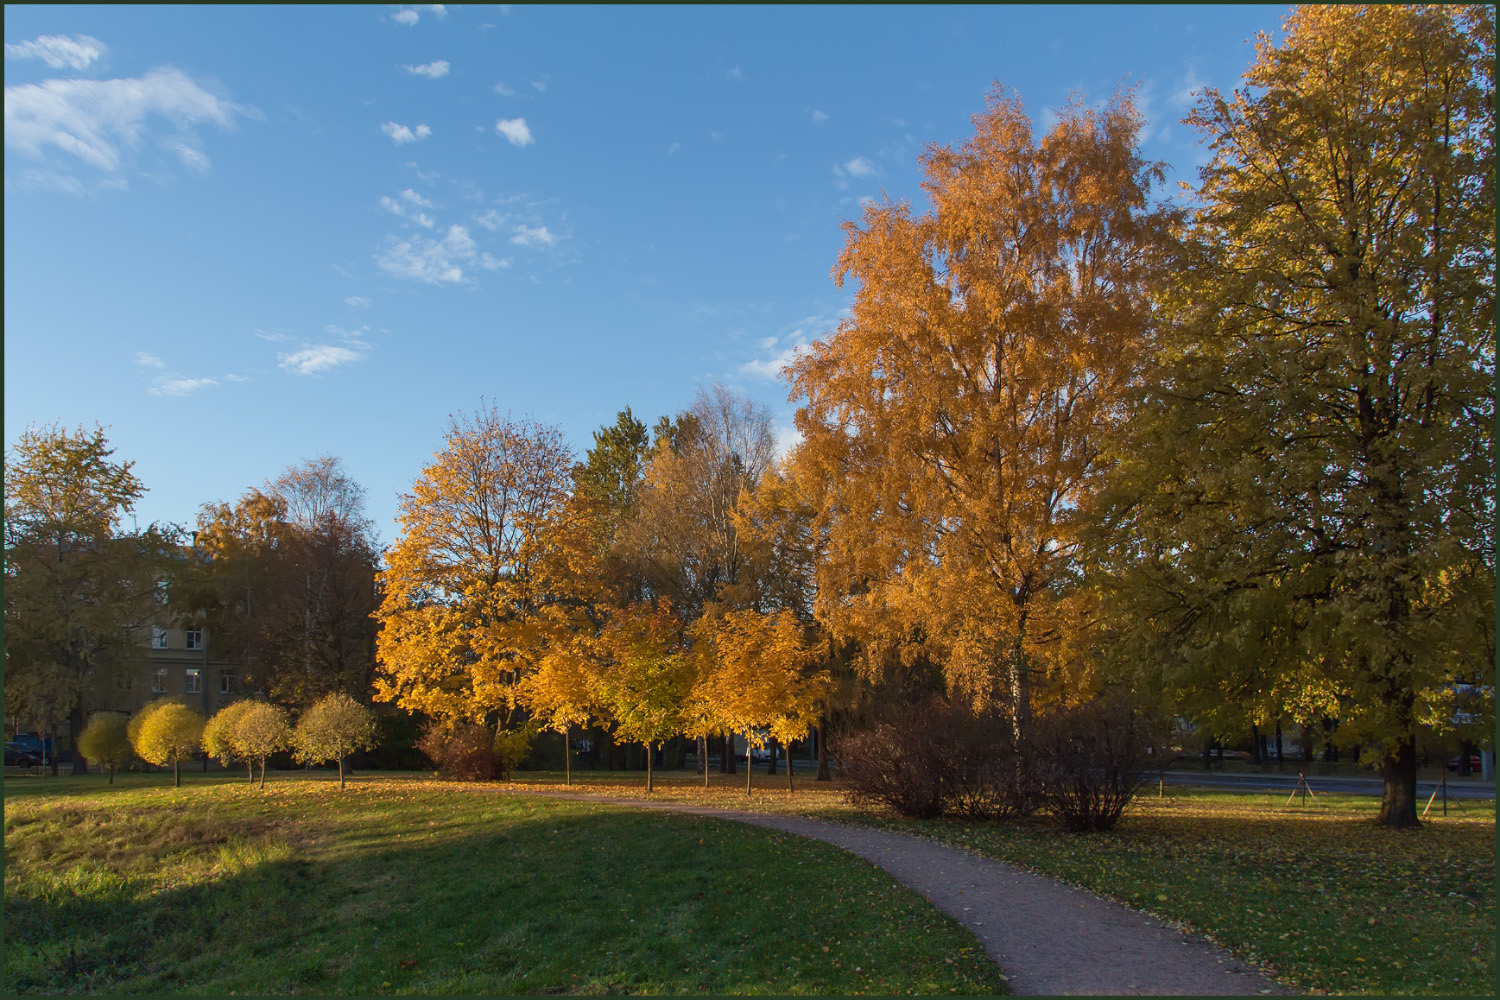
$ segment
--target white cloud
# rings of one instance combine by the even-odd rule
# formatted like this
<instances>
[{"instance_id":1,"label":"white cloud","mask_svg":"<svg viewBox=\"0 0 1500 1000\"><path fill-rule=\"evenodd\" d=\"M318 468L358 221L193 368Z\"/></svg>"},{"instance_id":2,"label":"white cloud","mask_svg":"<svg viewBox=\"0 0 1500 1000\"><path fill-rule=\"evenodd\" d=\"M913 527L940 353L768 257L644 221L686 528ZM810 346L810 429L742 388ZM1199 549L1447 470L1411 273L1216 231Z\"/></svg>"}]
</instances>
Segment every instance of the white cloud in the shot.
<instances>
[{"instance_id":1,"label":"white cloud","mask_svg":"<svg viewBox=\"0 0 1500 1000\"><path fill-rule=\"evenodd\" d=\"M350 296L344 300L346 305L356 308L365 308L372 304L370 299L360 296Z\"/></svg>"},{"instance_id":2,"label":"white cloud","mask_svg":"<svg viewBox=\"0 0 1500 1000\"><path fill-rule=\"evenodd\" d=\"M382 195L378 202L381 207L392 214L399 216L404 216L404 208L400 203L388 196Z\"/></svg>"},{"instance_id":3,"label":"white cloud","mask_svg":"<svg viewBox=\"0 0 1500 1000\"><path fill-rule=\"evenodd\" d=\"M494 209L492 208L487 210L481 215L477 216L475 220L483 227L492 232L497 231L504 222L505 217Z\"/></svg>"},{"instance_id":4,"label":"white cloud","mask_svg":"<svg viewBox=\"0 0 1500 1000\"><path fill-rule=\"evenodd\" d=\"M496 93L502 96L514 96L515 91L503 82L497 82L493 88Z\"/></svg>"},{"instance_id":5,"label":"white cloud","mask_svg":"<svg viewBox=\"0 0 1500 1000\"><path fill-rule=\"evenodd\" d=\"M430 79L436 79L448 75L450 68L449 62L445 60L438 60L427 64L415 65L408 65L404 67L410 74L426 77Z\"/></svg>"},{"instance_id":6,"label":"white cloud","mask_svg":"<svg viewBox=\"0 0 1500 1000\"><path fill-rule=\"evenodd\" d=\"M792 448L801 443L803 436L799 430L793 425L775 425L776 446L776 453L779 460L785 458Z\"/></svg>"},{"instance_id":7,"label":"white cloud","mask_svg":"<svg viewBox=\"0 0 1500 1000\"><path fill-rule=\"evenodd\" d=\"M397 146L425 139L431 135L432 130L424 124L419 124L414 130L406 126L393 122L385 122L380 127L382 132L394 141Z\"/></svg>"},{"instance_id":8,"label":"white cloud","mask_svg":"<svg viewBox=\"0 0 1500 1000\"><path fill-rule=\"evenodd\" d=\"M421 226L428 229L434 228L435 224L433 218L423 213L418 213L412 217L412 221Z\"/></svg>"},{"instance_id":9,"label":"white cloud","mask_svg":"<svg viewBox=\"0 0 1500 1000\"><path fill-rule=\"evenodd\" d=\"M248 376L236 374L229 374L225 376L228 381L236 383L242 383L252 381L252 379Z\"/></svg>"},{"instance_id":10,"label":"white cloud","mask_svg":"<svg viewBox=\"0 0 1500 1000\"><path fill-rule=\"evenodd\" d=\"M56 69L69 68L82 71L94 62L102 60L108 52L108 47L103 43L87 35L63 36L44 35L34 40L15 44L5 44L5 58L10 59L39 58L51 68Z\"/></svg>"},{"instance_id":11,"label":"white cloud","mask_svg":"<svg viewBox=\"0 0 1500 1000\"><path fill-rule=\"evenodd\" d=\"M158 357L148 352L141 351L136 353L135 359L135 363L142 366L161 369L165 367L165 363Z\"/></svg>"},{"instance_id":12,"label":"white cloud","mask_svg":"<svg viewBox=\"0 0 1500 1000\"><path fill-rule=\"evenodd\" d=\"M267 331L256 328L253 332L257 338L271 342L283 342L290 339L288 335L283 332L277 331Z\"/></svg>"},{"instance_id":13,"label":"white cloud","mask_svg":"<svg viewBox=\"0 0 1500 1000\"><path fill-rule=\"evenodd\" d=\"M396 5L396 12L391 15L393 21L407 27L415 26L419 22L421 13L426 12L441 20L446 16L447 10L444 4L417 4L415 5Z\"/></svg>"},{"instance_id":14,"label":"white cloud","mask_svg":"<svg viewBox=\"0 0 1500 1000\"><path fill-rule=\"evenodd\" d=\"M556 244L556 237L545 226L529 227L519 224L515 229L516 235L511 238L510 243L527 247L545 246L550 247Z\"/></svg>"},{"instance_id":15,"label":"white cloud","mask_svg":"<svg viewBox=\"0 0 1500 1000\"><path fill-rule=\"evenodd\" d=\"M378 267L390 275L431 284L458 284L465 280L464 265L477 262L482 267L490 267L480 257L477 246L464 226L452 225L440 240L419 236L402 240L391 237L387 249L375 258ZM496 267L505 265L496 262Z\"/></svg>"},{"instance_id":16,"label":"white cloud","mask_svg":"<svg viewBox=\"0 0 1500 1000\"><path fill-rule=\"evenodd\" d=\"M771 358L746 362L739 367L738 371L745 375L773 380L777 378L784 367L794 362L809 349L806 343L792 343Z\"/></svg>"},{"instance_id":17,"label":"white cloud","mask_svg":"<svg viewBox=\"0 0 1500 1000\"><path fill-rule=\"evenodd\" d=\"M736 80L746 80L746 75L739 66L735 66L724 73L726 78Z\"/></svg>"},{"instance_id":18,"label":"white cloud","mask_svg":"<svg viewBox=\"0 0 1500 1000\"><path fill-rule=\"evenodd\" d=\"M366 355L363 351L336 345L311 345L291 354L278 354L278 365L293 374L305 376L312 375L338 367L360 361Z\"/></svg>"},{"instance_id":19,"label":"white cloud","mask_svg":"<svg viewBox=\"0 0 1500 1000\"><path fill-rule=\"evenodd\" d=\"M503 135L511 144L520 147L524 147L534 142L534 137L524 118L504 119L498 120L495 127L497 134Z\"/></svg>"},{"instance_id":20,"label":"white cloud","mask_svg":"<svg viewBox=\"0 0 1500 1000\"><path fill-rule=\"evenodd\" d=\"M532 81L530 85L539 93L544 93L547 88L547 82L545 80Z\"/></svg>"},{"instance_id":21,"label":"white cloud","mask_svg":"<svg viewBox=\"0 0 1500 1000\"><path fill-rule=\"evenodd\" d=\"M400 197L407 202L420 207L427 208L433 207L433 203L416 192L412 189L408 188L401 192Z\"/></svg>"},{"instance_id":22,"label":"white cloud","mask_svg":"<svg viewBox=\"0 0 1500 1000\"><path fill-rule=\"evenodd\" d=\"M41 159L50 145L98 169L112 172L120 169L129 155L149 133L148 120L163 117L175 128L175 133L157 142L189 166L206 170L210 161L198 148L194 127L207 121L228 132L237 128L236 116L261 117L255 109L238 106L205 90L179 70L163 67L138 78L108 80L56 79L5 88L5 147Z\"/></svg>"},{"instance_id":23,"label":"white cloud","mask_svg":"<svg viewBox=\"0 0 1500 1000\"><path fill-rule=\"evenodd\" d=\"M211 378L189 378L174 374L160 376L155 379L152 386L147 391L154 395L165 396L181 396L190 394L204 388L210 387L218 384L216 380Z\"/></svg>"},{"instance_id":24,"label":"white cloud","mask_svg":"<svg viewBox=\"0 0 1500 1000\"><path fill-rule=\"evenodd\" d=\"M810 114L812 121L816 123L821 123L829 120L830 116L828 113L818 109L813 109Z\"/></svg>"},{"instance_id":25,"label":"white cloud","mask_svg":"<svg viewBox=\"0 0 1500 1000\"><path fill-rule=\"evenodd\" d=\"M845 170L851 175L857 177L867 177L876 175L879 171L877 166L862 156L858 156L843 165Z\"/></svg>"}]
</instances>

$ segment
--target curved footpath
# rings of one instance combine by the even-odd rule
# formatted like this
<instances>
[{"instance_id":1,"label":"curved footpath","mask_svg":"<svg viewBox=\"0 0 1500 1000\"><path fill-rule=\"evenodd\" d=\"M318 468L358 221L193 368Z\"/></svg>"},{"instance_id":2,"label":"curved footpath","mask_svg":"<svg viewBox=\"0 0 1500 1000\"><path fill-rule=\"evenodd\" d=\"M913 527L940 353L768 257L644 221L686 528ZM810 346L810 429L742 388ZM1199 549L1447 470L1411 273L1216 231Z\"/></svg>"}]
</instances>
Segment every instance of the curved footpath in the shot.
<instances>
[{"instance_id":1,"label":"curved footpath","mask_svg":"<svg viewBox=\"0 0 1500 1000\"><path fill-rule=\"evenodd\" d=\"M1172 929L1158 919L1052 879L925 838L805 818L633 798L562 792L518 791L510 794L557 797L730 820L771 828L834 844L879 866L975 934L1019 995L1236 995L1293 993L1204 939Z\"/></svg>"}]
</instances>

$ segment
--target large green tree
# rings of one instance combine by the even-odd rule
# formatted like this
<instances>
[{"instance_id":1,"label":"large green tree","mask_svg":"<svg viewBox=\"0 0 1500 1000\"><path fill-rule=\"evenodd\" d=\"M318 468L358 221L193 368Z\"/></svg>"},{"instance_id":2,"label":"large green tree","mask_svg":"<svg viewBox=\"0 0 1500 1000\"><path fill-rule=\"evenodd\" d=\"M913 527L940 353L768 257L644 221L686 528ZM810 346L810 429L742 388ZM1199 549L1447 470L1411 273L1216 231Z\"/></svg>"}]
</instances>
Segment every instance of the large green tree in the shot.
<instances>
[{"instance_id":1,"label":"large green tree","mask_svg":"<svg viewBox=\"0 0 1500 1000\"><path fill-rule=\"evenodd\" d=\"M1154 679L1192 715L1247 712L1253 721L1334 719L1338 740L1359 745L1384 774L1383 823L1416 826L1416 737L1421 727L1451 727L1459 682L1484 680L1493 713L1494 519L1494 11L1486 7L1302 7L1289 16L1280 45L1263 36L1244 88L1227 97L1208 90L1189 120L1206 135L1212 152L1172 293L1161 303L1167 334L1122 454L1106 568L1121 610L1134 624L1118 647L1161 669Z\"/></svg>"},{"instance_id":2,"label":"large green tree","mask_svg":"<svg viewBox=\"0 0 1500 1000\"><path fill-rule=\"evenodd\" d=\"M183 568L173 531L155 526L126 532L120 526L146 489L126 462L115 462L103 429L48 427L26 429L5 459L5 692L8 715L24 716L53 730L67 720L75 737L83 731L85 701L92 692L142 668L145 662L143 631L153 623L166 623L168 583ZM74 769L82 774L86 761L74 750Z\"/></svg>"}]
</instances>

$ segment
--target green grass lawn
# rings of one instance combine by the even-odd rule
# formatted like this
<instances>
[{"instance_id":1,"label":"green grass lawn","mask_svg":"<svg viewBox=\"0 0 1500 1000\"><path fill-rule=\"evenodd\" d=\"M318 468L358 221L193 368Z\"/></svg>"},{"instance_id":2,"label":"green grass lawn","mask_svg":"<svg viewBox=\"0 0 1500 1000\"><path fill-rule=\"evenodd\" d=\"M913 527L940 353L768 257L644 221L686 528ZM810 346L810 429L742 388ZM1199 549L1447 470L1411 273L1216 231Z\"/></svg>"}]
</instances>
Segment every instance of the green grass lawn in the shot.
<instances>
[{"instance_id":1,"label":"green grass lawn","mask_svg":"<svg viewBox=\"0 0 1500 1000\"><path fill-rule=\"evenodd\" d=\"M111 789L102 778L14 779L5 782L5 984L8 992L376 993L963 993L1004 993L1004 980L972 936L877 868L827 845L735 823L496 793L488 787L362 775L343 792L325 775L272 776L264 793L227 775L185 774L183 789L170 788L170 775L120 776Z\"/></svg>"},{"instance_id":2,"label":"green grass lawn","mask_svg":"<svg viewBox=\"0 0 1500 1000\"><path fill-rule=\"evenodd\" d=\"M757 769L753 794L745 794L744 777L712 775L713 787L703 790L700 778L678 773L658 776L659 796L730 807L786 812L920 833L1068 881L1209 936L1242 958L1256 962L1289 985L1316 992L1383 994L1492 995L1495 985L1495 802L1453 799L1446 818L1434 808L1422 830L1394 831L1375 826L1378 798L1319 794L1316 805L1287 805L1286 793L1250 793L1168 787L1163 799L1153 789L1135 802L1114 832L1073 836L1041 817L1014 824L908 820L846 804L838 787L806 781L799 770L795 793L787 793L785 776L767 777ZM644 795L642 776L625 772L574 772L574 790ZM562 775L521 773L516 780L537 789L560 786Z\"/></svg>"}]
</instances>

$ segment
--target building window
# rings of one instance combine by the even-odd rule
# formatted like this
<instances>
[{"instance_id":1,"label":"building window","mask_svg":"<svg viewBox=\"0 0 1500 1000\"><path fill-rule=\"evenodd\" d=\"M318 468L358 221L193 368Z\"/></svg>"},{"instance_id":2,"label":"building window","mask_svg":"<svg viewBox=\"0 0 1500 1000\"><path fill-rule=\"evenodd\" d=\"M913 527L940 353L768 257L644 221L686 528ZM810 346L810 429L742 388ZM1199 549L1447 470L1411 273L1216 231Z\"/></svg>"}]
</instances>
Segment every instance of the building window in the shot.
<instances>
[{"instance_id":1,"label":"building window","mask_svg":"<svg viewBox=\"0 0 1500 1000\"><path fill-rule=\"evenodd\" d=\"M199 668L188 668L186 672L186 682L185 691L189 694L196 694L202 692L202 670Z\"/></svg>"},{"instance_id":2,"label":"building window","mask_svg":"<svg viewBox=\"0 0 1500 1000\"><path fill-rule=\"evenodd\" d=\"M151 644L152 648L157 649L167 649L167 632L165 628L153 626Z\"/></svg>"},{"instance_id":3,"label":"building window","mask_svg":"<svg viewBox=\"0 0 1500 1000\"><path fill-rule=\"evenodd\" d=\"M221 673L219 677L219 694L226 695L232 693L232 675L225 673Z\"/></svg>"},{"instance_id":4,"label":"building window","mask_svg":"<svg viewBox=\"0 0 1500 1000\"><path fill-rule=\"evenodd\" d=\"M203 648L202 638L203 634L201 629L190 629L185 631L185 648L189 650L198 650Z\"/></svg>"},{"instance_id":5,"label":"building window","mask_svg":"<svg viewBox=\"0 0 1500 1000\"><path fill-rule=\"evenodd\" d=\"M154 671L151 690L153 694L160 694L165 693L167 677L168 672L167 668L158 668Z\"/></svg>"}]
</instances>

